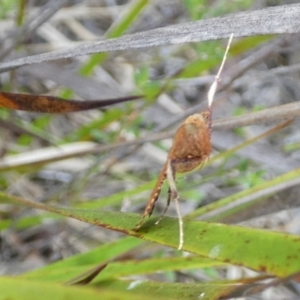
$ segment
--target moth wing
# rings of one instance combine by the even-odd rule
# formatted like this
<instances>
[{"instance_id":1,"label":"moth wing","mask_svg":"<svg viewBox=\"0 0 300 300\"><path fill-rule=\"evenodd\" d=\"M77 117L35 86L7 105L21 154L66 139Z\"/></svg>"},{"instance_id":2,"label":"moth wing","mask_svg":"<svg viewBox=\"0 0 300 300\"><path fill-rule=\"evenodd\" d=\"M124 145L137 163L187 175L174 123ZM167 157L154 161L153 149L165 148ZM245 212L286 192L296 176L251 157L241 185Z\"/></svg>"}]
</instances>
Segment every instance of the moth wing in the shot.
<instances>
[{"instance_id":1,"label":"moth wing","mask_svg":"<svg viewBox=\"0 0 300 300\"><path fill-rule=\"evenodd\" d=\"M174 137L172 148L171 147L169 158L172 159L182 159L199 157L200 158L204 156L209 156L211 149L210 133L205 123L186 123L181 125L177 131Z\"/></svg>"}]
</instances>

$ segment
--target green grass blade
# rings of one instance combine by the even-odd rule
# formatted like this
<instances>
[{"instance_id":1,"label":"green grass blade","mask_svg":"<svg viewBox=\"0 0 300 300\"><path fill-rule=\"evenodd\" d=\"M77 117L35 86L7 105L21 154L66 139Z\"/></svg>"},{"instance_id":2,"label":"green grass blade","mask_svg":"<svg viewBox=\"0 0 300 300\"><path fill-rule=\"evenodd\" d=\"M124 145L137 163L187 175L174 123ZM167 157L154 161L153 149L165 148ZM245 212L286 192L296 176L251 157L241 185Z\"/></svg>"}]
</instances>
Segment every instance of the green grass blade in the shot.
<instances>
[{"instance_id":1,"label":"green grass blade","mask_svg":"<svg viewBox=\"0 0 300 300\"><path fill-rule=\"evenodd\" d=\"M93 300L127 300L141 300L141 294L139 294L124 290L110 290L106 288L97 289L92 287L82 286L64 286L60 284L21 279L17 278L1 277L0 284L0 300L39 300L43 297L43 300L63 300L67 299L78 300L86 299ZM156 296L149 295L143 295L142 299L157 300Z\"/></svg>"},{"instance_id":2,"label":"green grass blade","mask_svg":"<svg viewBox=\"0 0 300 300\"><path fill-rule=\"evenodd\" d=\"M235 282L203 283L190 284L188 283L180 283L172 284L174 283L156 282L150 282L136 281L132 282L124 281L105 281L103 282L95 283L94 286L101 287L107 287L117 291L130 290L137 293L141 293L146 295L149 294L153 295L160 299L166 299L168 298L184 300L193 300L197 299L204 300L216 300L229 294L236 290L240 285Z\"/></svg>"},{"instance_id":3,"label":"green grass blade","mask_svg":"<svg viewBox=\"0 0 300 300\"><path fill-rule=\"evenodd\" d=\"M90 266L94 264L102 264L107 262L125 253L142 244L144 242L136 238L130 237L125 237L114 242L99 246L92 250L86 253L79 254L63 260L51 264L41 269L34 270L20 276L29 279L40 279L47 280L47 278L53 280L62 280L64 281L69 279L73 276L72 273L67 273L64 271L68 269L70 270L75 268L74 276L83 271L81 267L88 268L85 266Z\"/></svg>"},{"instance_id":4,"label":"green grass blade","mask_svg":"<svg viewBox=\"0 0 300 300\"><path fill-rule=\"evenodd\" d=\"M106 36L107 39L111 38L115 38L120 36L129 28L139 15L143 8L148 4L149 0L137 0L132 6L128 12L124 15L123 19L108 32ZM90 75L95 66L100 64L106 59L107 55L106 53L99 53L91 56L87 63L80 69L80 74L86 76Z\"/></svg>"},{"instance_id":5,"label":"green grass blade","mask_svg":"<svg viewBox=\"0 0 300 300\"><path fill-rule=\"evenodd\" d=\"M165 271L172 271L194 269L205 268L219 266L224 266L224 264L208 258L193 256L195 257L183 257L161 258L148 259L141 261L134 260L130 261L120 262L114 262L108 265L104 271L100 273L96 280L99 281L111 279L118 278L125 276L141 274L146 274Z\"/></svg>"},{"instance_id":6,"label":"green grass blade","mask_svg":"<svg viewBox=\"0 0 300 300\"><path fill-rule=\"evenodd\" d=\"M184 232L185 236L183 250L216 260L222 262L245 266L252 269L269 273L278 276L285 276L300 270L300 237L292 235L269 231L221 224L192 221L184 221ZM10 196L0 192L0 198L9 198L12 202L29 206L40 209L46 210L70 217L92 224L134 236L163 245L175 248L178 248L178 220L165 217L158 226L154 224L157 218L152 218L145 223L138 233L133 230L140 220L140 215L115 212L77 209L51 206L33 202L22 198Z\"/></svg>"},{"instance_id":7,"label":"green grass blade","mask_svg":"<svg viewBox=\"0 0 300 300\"><path fill-rule=\"evenodd\" d=\"M171 258L158 258L142 260L141 261L137 260L119 261L109 263L103 271L96 277L95 281L100 281L120 278L121 277L142 274L149 274L157 272L195 269L220 266L224 266L226 264L208 258L200 257L175 257ZM59 263L53 264L51 268L47 267L39 270L30 272L20 276L22 278L46 281L65 282L78 275L86 273L88 269L92 270L95 269L96 260L94 265L88 263L83 265L81 260L80 263L69 264L61 266ZM142 240L135 239L141 243ZM94 251L92 251L91 256L92 258Z\"/></svg>"}]
</instances>

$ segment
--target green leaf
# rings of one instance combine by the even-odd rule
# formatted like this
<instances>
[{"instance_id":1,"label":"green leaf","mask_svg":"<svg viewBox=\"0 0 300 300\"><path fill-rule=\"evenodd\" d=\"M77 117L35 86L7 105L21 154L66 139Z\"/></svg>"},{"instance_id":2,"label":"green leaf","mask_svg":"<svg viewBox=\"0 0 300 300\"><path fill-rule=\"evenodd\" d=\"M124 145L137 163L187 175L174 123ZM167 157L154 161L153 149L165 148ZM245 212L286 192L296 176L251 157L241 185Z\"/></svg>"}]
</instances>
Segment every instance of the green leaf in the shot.
<instances>
[{"instance_id":1,"label":"green leaf","mask_svg":"<svg viewBox=\"0 0 300 300\"><path fill-rule=\"evenodd\" d=\"M215 266L223 266L224 263L217 262L211 259L200 257L183 257L161 258L149 259L142 261L133 260L131 261L114 262L107 265L106 269L97 277L97 281L107 280L108 279L119 278L125 276L141 274L146 274L165 271L170 271L205 268Z\"/></svg>"},{"instance_id":2,"label":"green leaf","mask_svg":"<svg viewBox=\"0 0 300 300\"><path fill-rule=\"evenodd\" d=\"M149 294L155 296L160 299L167 299L167 297L172 299L189 300L199 299L202 300L216 300L226 296L231 293L235 290L241 285L236 282L225 282L203 283L190 284L188 283L178 283L152 282L145 282L138 280L133 282L125 281L106 281L92 284L93 286L110 288L116 291L121 291L128 290L145 295Z\"/></svg>"},{"instance_id":3,"label":"green leaf","mask_svg":"<svg viewBox=\"0 0 300 300\"><path fill-rule=\"evenodd\" d=\"M81 140L90 139L91 134L92 130L101 130L113 122L122 118L124 113L125 112L121 110L116 108L112 108L104 113L102 116L98 118L93 120L87 124L83 125L77 130L65 137L65 141L69 142L72 141L76 141Z\"/></svg>"},{"instance_id":4,"label":"green leaf","mask_svg":"<svg viewBox=\"0 0 300 300\"><path fill-rule=\"evenodd\" d=\"M274 36L272 35L265 35L261 36L256 36L246 37L233 43L233 44L230 49L230 54L236 56L243 54L243 53L252 49L253 49L258 46L262 43L266 42L274 38Z\"/></svg>"},{"instance_id":5,"label":"green leaf","mask_svg":"<svg viewBox=\"0 0 300 300\"><path fill-rule=\"evenodd\" d=\"M120 36L127 31L134 22L140 15L142 11L147 5L149 1L150 0L136 0L130 8L122 17L118 23L107 33L106 38L115 38ZM90 75L95 66L99 65L107 58L107 54L105 53L99 53L91 56L88 62L81 68L80 73L85 76Z\"/></svg>"},{"instance_id":6,"label":"green leaf","mask_svg":"<svg viewBox=\"0 0 300 300\"><path fill-rule=\"evenodd\" d=\"M247 228L222 224L193 221L184 221L184 232L185 236L183 250L216 260L220 262L230 263L247 267L255 270L269 273L278 276L285 276L300 270L300 237L297 236L264 230ZM0 192L0 198L8 198L13 202L30 206L40 209L46 210L77 219L92 224L141 238L150 241L175 248L178 248L178 220L165 217L158 225L154 225L157 218L151 218L145 222L139 232L133 230L140 220L140 216L136 214L132 214L116 212L76 209L51 206L30 201L22 198L10 196Z\"/></svg>"},{"instance_id":7,"label":"green leaf","mask_svg":"<svg viewBox=\"0 0 300 300\"><path fill-rule=\"evenodd\" d=\"M109 263L101 273L97 276L96 281L100 281L134 275L143 274L149 274L157 272L183 270L205 268L225 265L224 263L216 261L212 259L201 257L175 257L171 258L160 258L141 260L118 261ZM64 268L57 263L52 265L51 265L39 270L30 272L22 275L20 277L28 279L33 279L45 281L49 281L64 282L69 280L74 277L78 278L78 274L89 274L89 269L91 272L95 269L95 265L87 264L82 266L82 263L64 266Z\"/></svg>"},{"instance_id":8,"label":"green leaf","mask_svg":"<svg viewBox=\"0 0 300 300\"><path fill-rule=\"evenodd\" d=\"M98 247L86 253L79 254L71 257L51 264L41 269L31 271L25 274L20 276L27 279L50 280L61 281L66 281L82 272L86 271L90 267L96 264L101 264L106 263L122 254L123 254L142 244L144 242L136 238L130 237L125 237L127 238L120 239L114 242L105 244Z\"/></svg>"},{"instance_id":9,"label":"green leaf","mask_svg":"<svg viewBox=\"0 0 300 300\"><path fill-rule=\"evenodd\" d=\"M68 299L77 300L81 300L85 299L92 300L127 300L138 300L142 299L157 300L152 294L144 295L124 290L114 290L105 288L97 289L92 287L80 286L65 286L55 283L43 282L30 280L26 280L18 278L1 277L0 284L0 300L39 300L43 297L43 300L64 300Z\"/></svg>"}]
</instances>

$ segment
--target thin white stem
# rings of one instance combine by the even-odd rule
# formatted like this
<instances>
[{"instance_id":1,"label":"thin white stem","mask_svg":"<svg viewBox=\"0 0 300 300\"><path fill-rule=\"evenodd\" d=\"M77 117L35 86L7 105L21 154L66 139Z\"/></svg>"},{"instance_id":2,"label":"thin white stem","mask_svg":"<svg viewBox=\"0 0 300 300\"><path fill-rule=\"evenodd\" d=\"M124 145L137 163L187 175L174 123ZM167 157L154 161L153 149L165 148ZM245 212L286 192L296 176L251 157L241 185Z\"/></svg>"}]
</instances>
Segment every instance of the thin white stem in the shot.
<instances>
[{"instance_id":1,"label":"thin white stem","mask_svg":"<svg viewBox=\"0 0 300 300\"><path fill-rule=\"evenodd\" d=\"M225 62L227 58L228 53L234 35L233 32L230 36L225 52L223 58L221 65L217 74L215 77L214 81L210 88L208 92L208 107L211 107L213 102L214 97L216 92L221 73L223 69Z\"/></svg>"},{"instance_id":2,"label":"thin white stem","mask_svg":"<svg viewBox=\"0 0 300 300\"><path fill-rule=\"evenodd\" d=\"M179 204L179 198L178 193L177 195L174 199L176 209L178 217L179 229L179 239L178 250L181 250L183 246L184 240L183 220L181 214Z\"/></svg>"},{"instance_id":3,"label":"thin white stem","mask_svg":"<svg viewBox=\"0 0 300 300\"><path fill-rule=\"evenodd\" d=\"M178 250L182 249L184 241L183 221L180 210L179 203L179 195L176 186L175 179L175 175L172 169L172 166L170 160L168 163L166 173L167 171L167 178L171 192L171 199L173 198L174 200L177 213L178 217L179 227L179 241Z\"/></svg>"},{"instance_id":4,"label":"thin white stem","mask_svg":"<svg viewBox=\"0 0 300 300\"><path fill-rule=\"evenodd\" d=\"M230 46L234 35L233 32L230 36L225 52L223 58L222 62L217 75L216 76L217 80L219 80L220 75L223 69L225 62L227 58L228 52L230 48Z\"/></svg>"}]
</instances>

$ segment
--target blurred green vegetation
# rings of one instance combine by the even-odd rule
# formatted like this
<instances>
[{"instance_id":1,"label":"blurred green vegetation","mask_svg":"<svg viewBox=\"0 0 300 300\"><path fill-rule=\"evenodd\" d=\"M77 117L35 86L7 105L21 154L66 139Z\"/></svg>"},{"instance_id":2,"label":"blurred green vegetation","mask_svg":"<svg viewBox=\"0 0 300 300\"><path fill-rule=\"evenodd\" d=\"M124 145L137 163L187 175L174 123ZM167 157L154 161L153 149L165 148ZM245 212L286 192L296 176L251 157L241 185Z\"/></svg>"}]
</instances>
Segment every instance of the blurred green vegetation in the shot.
<instances>
[{"instance_id":1,"label":"blurred green vegetation","mask_svg":"<svg viewBox=\"0 0 300 300\"><path fill-rule=\"evenodd\" d=\"M256 193L300 177L299 169L270 180L264 167L256 165L248 159L237 160L237 149L228 144L228 150L219 152L216 160L209 162L203 171L197 171L198 177L179 176L178 187L182 199L205 204L186 216L184 252L176 250L178 237L177 221L170 218L164 218L158 226L151 226L154 220L147 221L141 232L136 234L132 229L139 220L139 216L120 211L126 198L134 205L141 205L146 199L157 178L158 172L151 168L148 172L114 172L99 183L104 190L108 181L113 181L120 187L97 198L85 197L85 187L100 174L107 174L115 164L108 151L97 156L86 154L93 161L89 169L74 177L72 181L59 187L45 199L39 199L47 204L34 205L29 192L18 199L10 196L10 188L23 178L35 179L38 172L43 171L44 163L24 169L18 166L0 174L1 196L0 227L1 231L32 229L51 222L63 223L63 215L124 233L129 236L119 236L114 240L95 246L95 242L90 242L90 250L47 265L42 268L12 277L4 277L0 281L0 299L30 299L37 299L45 291L62 299L64 294L74 299L86 297L99 299L99 289L101 299L132 299L142 297L151 299L158 296L164 299L195 299L196 295L202 299L216 299L235 290L236 284L243 284L243 280L223 280L220 274L231 264L244 266L253 270L276 276L286 276L299 269L299 251L300 239L295 236L206 222L190 221L209 211L233 203L242 197L254 195L253 203L262 199L262 195ZM223 58L224 44L221 40L197 44L181 45L174 50L168 50L167 57L155 56L149 61L136 62L133 78L137 93L145 95L143 103L127 103L122 108L112 107L99 113L96 118L86 118L84 122L76 120L79 125L57 131L62 121L60 116L31 114L21 118L19 114L0 109L0 120L14 125L22 132L11 136L3 155L20 154L50 146L58 148L77 142L91 142L108 145L122 142L122 132L134 139L150 135L155 127L154 123L145 123L141 114L154 104L162 93L173 93L176 88L176 79L187 79L214 73ZM184 0L183 7L190 21L250 9L255 1L208 1ZM114 38L127 33L149 8L149 1L136 0L105 37ZM206 191L199 191L199 186L218 180L222 181L226 188L232 188L235 193L228 197L222 197L212 204L205 203ZM187 52L191 58L174 74L165 78L153 76L153 70L165 59L185 57ZM273 37L264 36L241 39L234 44L230 50L231 59L245 54ZM92 76L98 66L111 61L108 54L97 54L82 62L78 72L83 76ZM179 270L192 277L200 270L208 281L191 283L188 294L183 285L177 282ZM21 2L0 0L0 19L5 18L16 11ZM11 202L23 204L48 211L41 213L22 214L22 206L10 206ZM140 275L160 273L163 282L145 281ZM86 287L64 287L64 283L89 283L89 276L97 278ZM264 107L256 107L252 110L246 107L237 107L233 113L238 115ZM71 89L61 88L60 95L70 99L75 93ZM246 135L243 128L234 130L242 138ZM102 264L109 264L98 273L93 269ZM292 144L286 150L299 149L299 144ZM9 90L11 86L6 82L5 89ZM226 215L237 214L236 209ZM161 198L166 198L166 187ZM0 137L5 140L6 136L3 132ZM246 141L239 148L248 146ZM165 149L160 143L156 143L160 148ZM131 154L126 152L121 159Z\"/></svg>"}]
</instances>

